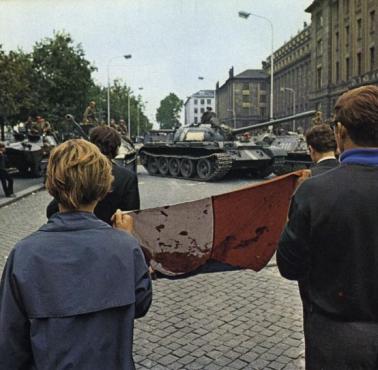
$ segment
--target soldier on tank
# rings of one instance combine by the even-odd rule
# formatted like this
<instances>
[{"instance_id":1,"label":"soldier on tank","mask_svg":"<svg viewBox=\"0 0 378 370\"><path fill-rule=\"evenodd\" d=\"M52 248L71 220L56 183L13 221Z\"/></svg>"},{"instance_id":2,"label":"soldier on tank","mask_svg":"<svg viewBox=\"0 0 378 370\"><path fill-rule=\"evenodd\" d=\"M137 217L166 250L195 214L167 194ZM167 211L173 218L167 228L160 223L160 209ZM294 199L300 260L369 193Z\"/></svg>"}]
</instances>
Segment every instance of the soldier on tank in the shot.
<instances>
[{"instance_id":1,"label":"soldier on tank","mask_svg":"<svg viewBox=\"0 0 378 370\"><path fill-rule=\"evenodd\" d=\"M95 124L97 123L96 112L96 105L95 101L90 101L89 104L85 110L85 111L83 115L83 124Z\"/></svg>"},{"instance_id":2,"label":"soldier on tank","mask_svg":"<svg viewBox=\"0 0 378 370\"><path fill-rule=\"evenodd\" d=\"M217 115L213 112L211 107L207 107L206 112L204 112L201 118L201 122L202 124L211 123L212 118L215 118L216 116Z\"/></svg>"}]
</instances>

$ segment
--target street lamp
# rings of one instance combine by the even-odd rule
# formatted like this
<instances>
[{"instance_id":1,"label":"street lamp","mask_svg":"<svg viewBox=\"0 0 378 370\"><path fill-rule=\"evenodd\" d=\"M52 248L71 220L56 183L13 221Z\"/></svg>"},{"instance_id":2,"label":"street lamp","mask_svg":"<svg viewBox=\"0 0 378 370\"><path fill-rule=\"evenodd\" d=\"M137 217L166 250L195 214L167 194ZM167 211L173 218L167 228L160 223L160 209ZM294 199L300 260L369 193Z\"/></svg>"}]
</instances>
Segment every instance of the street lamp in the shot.
<instances>
[{"instance_id":1,"label":"street lamp","mask_svg":"<svg viewBox=\"0 0 378 370\"><path fill-rule=\"evenodd\" d=\"M129 59L133 58L131 54L125 54L127 55L117 56L113 57L108 60L107 67L107 112L107 117L108 125L110 125L110 81L109 70L111 62L115 59L122 58ZM128 98L128 105L130 105L129 100L129 95ZM128 113L129 118L130 116L129 110ZM130 121L130 118L127 119Z\"/></svg>"},{"instance_id":2,"label":"street lamp","mask_svg":"<svg viewBox=\"0 0 378 370\"><path fill-rule=\"evenodd\" d=\"M293 88L285 87L281 87L280 90L282 92L288 91L292 93L293 95L293 115L297 114L296 113L296 92ZM295 132L296 125L295 122L295 118L293 121L293 132Z\"/></svg>"},{"instance_id":3,"label":"street lamp","mask_svg":"<svg viewBox=\"0 0 378 370\"><path fill-rule=\"evenodd\" d=\"M137 137L139 137L140 125L140 119L139 114L140 116L140 109L138 105L137 110ZM139 87L138 90L141 90L139 91L143 90L143 87Z\"/></svg>"},{"instance_id":4,"label":"street lamp","mask_svg":"<svg viewBox=\"0 0 378 370\"><path fill-rule=\"evenodd\" d=\"M262 19L266 21L270 24L271 30L271 74L270 78L271 82L270 83L271 87L270 96L270 120L273 120L273 102L274 80L274 29L272 21L268 18L254 13L250 13L243 11L239 11L238 14L240 18L247 19L251 16L257 17Z\"/></svg>"}]
</instances>

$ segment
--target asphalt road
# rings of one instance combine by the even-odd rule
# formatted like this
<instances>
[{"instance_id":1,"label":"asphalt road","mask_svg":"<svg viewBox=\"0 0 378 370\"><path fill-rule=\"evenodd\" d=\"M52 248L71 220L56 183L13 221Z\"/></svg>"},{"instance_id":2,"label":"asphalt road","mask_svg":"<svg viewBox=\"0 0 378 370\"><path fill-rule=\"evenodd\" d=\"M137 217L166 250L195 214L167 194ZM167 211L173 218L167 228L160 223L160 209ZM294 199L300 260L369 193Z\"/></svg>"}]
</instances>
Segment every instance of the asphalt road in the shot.
<instances>
[{"instance_id":1,"label":"asphalt road","mask_svg":"<svg viewBox=\"0 0 378 370\"><path fill-rule=\"evenodd\" d=\"M180 279L158 279L153 282L154 297L150 311L145 317L136 321L134 336L134 357L137 370L152 369L158 370L175 369L193 370L198 369L212 370L253 369L298 370L304 368L303 354L304 348L302 326L302 309L296 283L286 281L280 277L275 267L268 267L257 273L250 270L219 272L202 274ZM203 198L213 194L218 194L250 184L252 179L229 178L217 183L203 183L161 178L148 176L143 169L139 169L140 194L143 208L175 203ZM45 221L45 209L51 198L46 191L40 191L0 209L0 272L3 267L10 250L17 241L34 231Z\"/></svg>"},{"instance_id":2,"label":"asphalt road","mask_svg":"<svg viewBox=\"0 0 378 370\"><path fill-rule=\"evenodd\" d=\"M12 174L14 181L14 192L16 193L26 189L31 186L44 183L43 182L43 178L22 177L16 172L17 173L12 173ZM4 196L3 190L1 186L0 187L0 198L3 198Z\"/></svg>"}]
</instances>

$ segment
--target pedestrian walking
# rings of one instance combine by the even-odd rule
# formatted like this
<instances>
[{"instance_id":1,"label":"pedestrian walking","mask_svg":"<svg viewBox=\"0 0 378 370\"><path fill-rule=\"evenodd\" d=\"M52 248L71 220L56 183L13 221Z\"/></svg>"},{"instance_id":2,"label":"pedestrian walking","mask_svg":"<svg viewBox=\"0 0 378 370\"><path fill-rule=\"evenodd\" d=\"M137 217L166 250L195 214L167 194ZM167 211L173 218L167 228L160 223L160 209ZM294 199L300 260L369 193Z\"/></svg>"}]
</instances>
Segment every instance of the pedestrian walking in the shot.
<instances>
[{"instance_id":1,"label":"pedestrian walking","mask_svg":"<svg viewBox=\"0 0 378 370\"><path fill-rule=\"evenodd\" d=\"M128 370L135 368L132 356L132 348L134 319L145 315L151 303L151 282L143 254L136 240L126 230L130 230L130 216L117 212L115 216L115 229L97 218L93 213L95 206L110 190L112 179L112 169L109 161L96 146L82 139L66 141L52 151L48 165L46 187L50 194L58 200L60 212L54 215L40 229L16 244L8 257L0 284L0 369L9 370L55 369Z\"/></svg>"},{"instance_id":2,"label":"pedestrian walking","mask_svg":"<svg viewBox=\"0 0 378 370\"><path fill-rule=\"evenodd\" d=\"M322 123L324 124L319 124L312 127L307 131L305 135L307 146L308 146L311 158L314 164L310 170L312 176L318 175L338 166L339 163L335 155L337 147L335 136L333 131L329 125Z\"/></svg>"},{"instance_id":3,"label":"pedestrian walking","mask_svg":"<svg viewBox=\"0 0 378 370\"><path fill-rule=\"evenodd\" d=\"M125 168L120 166L114 162L111 162L112 166L112 172L114 179L112 185L112 189L103 199L99 201L95 209L95 213L98 218L112 225L111 218L118 208L124 211L133 210L139 210L140 206L140 200L138 182L137 177L135 173ZM113 128L106 126L97 126L91 132L90 139L110 161L116 157L121 143L121 138L119 133ZM57 200L53 200L48 206L46 211L48 219L53 214L58 212L58 204Z\"/></svg>"},{"instance_id":4,"label":"pedestrian walking","mask_svg":"<svg viewBox=\"0 0 378 370\"><path fill-rule=\"evenodd\" d=\"M4 144L0 142L0 181L1 181L5 197L15 197L16 195L14 194L13 187L14 182L12 177L8 172L6 166L6 160L7 162L6 153L6 148Z\"/></svg>"},{"instance_id":5,"label":"pedestrian walking","mask_svg":"<svg viewBox=\"0 0 378 370\"><path fill-rule=\"evenodd\" d=\"M378 233L377 222L378 194L377 190L378 174L378 86L365 86L344 93L336 103L333 127L340 152L340 167L311 178L303 183L297 190L292 199L288 222L281 237L277 254L277 263L282 276L291 280L298 280L304 312L304 323L306 370L315 370L378 369Z\"/></svg>"}]
</instances>

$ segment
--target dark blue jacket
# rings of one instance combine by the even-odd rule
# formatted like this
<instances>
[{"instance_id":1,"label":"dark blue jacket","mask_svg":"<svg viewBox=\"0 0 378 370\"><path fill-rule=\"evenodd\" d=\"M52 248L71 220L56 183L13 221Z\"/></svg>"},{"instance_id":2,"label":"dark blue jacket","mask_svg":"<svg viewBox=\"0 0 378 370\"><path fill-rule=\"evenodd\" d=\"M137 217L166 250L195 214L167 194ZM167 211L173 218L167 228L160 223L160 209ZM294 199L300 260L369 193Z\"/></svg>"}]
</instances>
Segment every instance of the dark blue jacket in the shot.
<instances>
[{"instance_id":1,"label":"dark blue jacket","mask_svg":"<svg viewBox=\"0 0 378 370\"><path fill-rule=\"evenodd\" d=\"M152 295L150 278L144 258L136 240L124 231L115 230L92 214L83 212L55 214L49 221L36 232L19 242L11 252L8 258L1 282L0 291L0 369L13 370L19 369L58 370L64 369L119 370L134 369L132 355L133 319L145 315L150 305Z\"/></svg>"}]
</instances>

